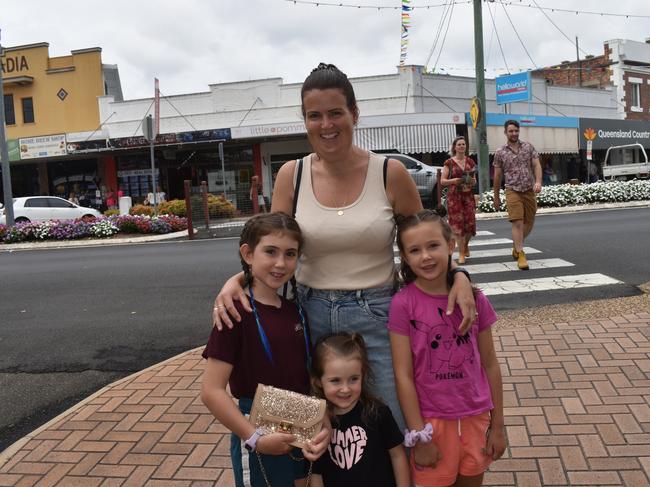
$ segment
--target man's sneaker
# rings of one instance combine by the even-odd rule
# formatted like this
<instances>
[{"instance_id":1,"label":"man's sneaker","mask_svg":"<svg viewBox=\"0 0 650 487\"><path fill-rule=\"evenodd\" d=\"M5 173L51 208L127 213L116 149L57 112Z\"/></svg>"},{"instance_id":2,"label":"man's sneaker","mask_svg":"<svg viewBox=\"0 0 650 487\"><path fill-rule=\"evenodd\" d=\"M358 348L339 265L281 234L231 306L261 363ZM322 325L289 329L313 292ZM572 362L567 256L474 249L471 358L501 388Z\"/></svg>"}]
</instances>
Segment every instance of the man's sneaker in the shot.
<instances>
[{"instance_id":1,"label":"man's sneaker","mask_svg":"<svg viewBox=\"0 0 650 487\"><path fill-rule=\"evenodd\" d=\"M514 247L513 246L512 253L513 260L517 261L518 259L518 253Z\"/></svg>"},{"instance_id":2,"label":"man's sneaker","mask_svg":"<svg viewBox=\"0 0 650 487\"><path fill-rule=\"evenodd\" d=\"M517 264L518 268L521 270L528 270L529 266L525 255L525 252L523 250L518 253Z\"/></svg>"}]
</instances>

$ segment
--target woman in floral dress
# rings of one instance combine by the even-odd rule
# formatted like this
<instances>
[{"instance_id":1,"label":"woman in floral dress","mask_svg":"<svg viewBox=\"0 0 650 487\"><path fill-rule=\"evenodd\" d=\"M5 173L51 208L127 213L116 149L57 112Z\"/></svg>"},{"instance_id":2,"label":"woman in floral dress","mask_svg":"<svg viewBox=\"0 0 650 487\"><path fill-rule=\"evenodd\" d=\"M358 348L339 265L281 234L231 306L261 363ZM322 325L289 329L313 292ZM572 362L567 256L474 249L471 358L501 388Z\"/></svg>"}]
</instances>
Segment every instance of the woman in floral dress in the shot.
<instances>
[{"instance_id":1,"label":"woman in floral dress","mask_svg":"<svg viewBox=\"0 0 650 487\"><path fill-rule=\"evenodd\" d=\"M451 148L451 156L444 164L440 183L444 186L448 187L447 198L448 221L453 231L458 247L458 264L464 264L466 258L470 256L469 247L469 240L476 234L475 201L472 189L476 184L476 164L474 160L466 156L467 144L465 137L461 136L454 139Z\"/></svg>"}]
</instances>

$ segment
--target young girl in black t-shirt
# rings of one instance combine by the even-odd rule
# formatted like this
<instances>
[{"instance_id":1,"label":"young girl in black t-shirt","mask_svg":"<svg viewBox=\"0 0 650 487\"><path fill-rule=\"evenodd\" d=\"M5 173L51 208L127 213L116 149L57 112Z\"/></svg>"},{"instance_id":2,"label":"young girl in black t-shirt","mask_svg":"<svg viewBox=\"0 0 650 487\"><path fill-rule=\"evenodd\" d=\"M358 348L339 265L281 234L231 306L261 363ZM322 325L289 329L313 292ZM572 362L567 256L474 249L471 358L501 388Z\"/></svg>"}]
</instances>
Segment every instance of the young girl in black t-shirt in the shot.
<instances>
[{"instance_id":1,"label":"young girl in black t-shirt","mask_svg":"<svg viewBox=\"0 0 650 487\"><path fill-rule=\"evenodd\" d=\"M410 487L409 465L402 443L404 439L388 407L368 392L368 384L370 372L366 348L362 335L355 333L335 333L321 338L315 345L312 364L312 387L317 395L326 399L332 420L332 432L327 452L313 465L312 487L332 486L343 487L371 486L376 487Z\"/></svg>"},{"instance_id":2,"label":"young girl in black t-shirt","mask_svg":"<svg viewBox=\"0 0 650 487\"><path fill-rule=\"evenodd\" d=\"M309 462L294 460L301 457L313 461L323 453L327 445L328 430L322 431L302 452L289 446L296 439L293 435L278 433L265 435L247 420L257 385L261 383L301 393L309 393L309 378L307 367L310 346L305 319L301 310L296 304L278 295L278 290L293 277L302 243L300 229L294 219L282 213L257 215L247 222L241 234L239 251L248 286L247 294L252 308L252 314L237 306L243 321L237 327L220 331L214 328L203 354L207 361L202 386L201 399L219 421L233 433L231 440L231 457L236 486L272 487L291 487L303 485ZM227 384L239 405L234 403L226 390Z\"/></svg>"}]
</instances>

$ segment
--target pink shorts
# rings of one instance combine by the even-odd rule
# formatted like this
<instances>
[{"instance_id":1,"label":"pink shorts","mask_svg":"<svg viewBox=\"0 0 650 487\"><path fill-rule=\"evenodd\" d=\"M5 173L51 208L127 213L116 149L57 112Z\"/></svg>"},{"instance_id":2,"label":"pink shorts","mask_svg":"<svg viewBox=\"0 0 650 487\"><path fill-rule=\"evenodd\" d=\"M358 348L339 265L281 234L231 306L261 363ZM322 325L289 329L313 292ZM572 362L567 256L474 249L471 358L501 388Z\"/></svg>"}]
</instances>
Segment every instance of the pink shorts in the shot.
<instances>
[{"instance_id":1,"label":"pink shorts","mask_svg":"<svg viewBox=\"0 0 650 487\"><path fill-rule=\"evenodd\" d=\"M432 425L434 429L433 440L442 456L435 467L416 468L412 451L410 459L412 478L417 487L445 487L454 484L458 475L467 476L474 476L483 474L493 460L483 452L486 445L486 435L490 420L490 414L488 412L458 420L448 420L432 418L424 420Z\"/></svg>"}]
</instances>

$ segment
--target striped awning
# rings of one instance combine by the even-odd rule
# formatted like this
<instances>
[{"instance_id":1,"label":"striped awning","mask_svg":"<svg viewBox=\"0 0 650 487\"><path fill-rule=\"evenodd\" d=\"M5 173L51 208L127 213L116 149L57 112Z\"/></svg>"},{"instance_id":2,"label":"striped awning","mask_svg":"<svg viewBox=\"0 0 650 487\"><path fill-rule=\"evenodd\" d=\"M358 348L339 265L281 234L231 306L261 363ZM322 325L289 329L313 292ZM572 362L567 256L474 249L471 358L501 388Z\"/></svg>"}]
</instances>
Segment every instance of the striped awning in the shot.
<instances>
[{"instance_id":1,"label":"striped awning","mask_svg":"<svg viewBox=\"0 0 650 487\"><path fill-rule=\"evenodd\" d=\"M450 150L451 143L456 136L456 126L452 124L422 124L418 125L408 125L362 128L356 128L355 133L355 144L365 149L376 151L396 151L402 153L446 152Z\"/></svg>"}]
</instances>

